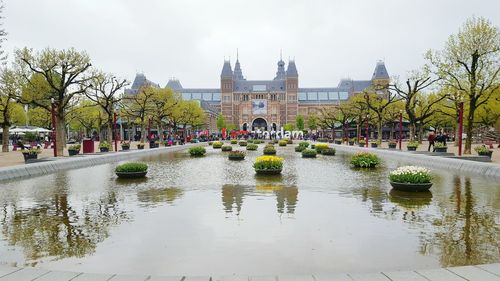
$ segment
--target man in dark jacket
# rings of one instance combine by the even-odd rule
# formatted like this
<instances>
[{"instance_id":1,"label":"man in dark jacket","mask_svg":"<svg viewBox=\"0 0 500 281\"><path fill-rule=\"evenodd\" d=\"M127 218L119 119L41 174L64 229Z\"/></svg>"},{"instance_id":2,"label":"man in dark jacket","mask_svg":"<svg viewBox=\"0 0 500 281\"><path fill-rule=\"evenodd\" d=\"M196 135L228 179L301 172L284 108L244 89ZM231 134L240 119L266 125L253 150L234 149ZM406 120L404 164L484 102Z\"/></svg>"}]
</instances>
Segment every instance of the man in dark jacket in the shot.
<instances>
[{"instance_id":1,"label":"man in dark jacket","mask_svg":"<svg viewBox=\"0 0 500 281\"><path fill-rule=\"evenodd\" d=\"M431 131L428 137L429 144L428 149L429 152L431 147L432 146L434 150L434 144L436 140L436 134L435 136L434 131Z\"/></svg>"}]
</instances>

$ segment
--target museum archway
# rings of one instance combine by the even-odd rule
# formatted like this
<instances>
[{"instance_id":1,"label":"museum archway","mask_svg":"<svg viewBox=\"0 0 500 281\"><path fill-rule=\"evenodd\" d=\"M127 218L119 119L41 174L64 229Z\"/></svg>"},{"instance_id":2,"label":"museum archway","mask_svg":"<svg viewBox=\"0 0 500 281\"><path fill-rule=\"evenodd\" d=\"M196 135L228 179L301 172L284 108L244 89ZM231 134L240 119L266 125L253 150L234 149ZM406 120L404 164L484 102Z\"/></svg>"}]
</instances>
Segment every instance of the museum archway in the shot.
<instances>
[{"instance_id":1,"label":"museum archway","mask_svg":"<svg viewBox=\"0 0 500 281\"><path fill-rule=\"evenodd\" d=\"M252 130L255 131L259 129L263 131L267 131L268 130L267 125L267 121L262 118L256 118L252 123Z\"/></svg>"}]
</instances>

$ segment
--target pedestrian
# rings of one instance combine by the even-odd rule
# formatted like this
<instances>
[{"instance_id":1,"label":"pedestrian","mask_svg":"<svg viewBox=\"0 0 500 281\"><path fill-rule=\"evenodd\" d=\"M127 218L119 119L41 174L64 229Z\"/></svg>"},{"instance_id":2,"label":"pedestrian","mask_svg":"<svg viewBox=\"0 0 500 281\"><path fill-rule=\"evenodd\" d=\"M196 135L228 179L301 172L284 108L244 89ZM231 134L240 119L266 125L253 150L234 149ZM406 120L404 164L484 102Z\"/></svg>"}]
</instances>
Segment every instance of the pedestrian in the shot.
<instances>
[{"instance_id":1,"label":"pedestrian","mask_svg":"<svg viewBox=\"0 0 500 281\"><path fill-rule=\"evenodd\" d=\"M428 137L429 146L428 147L428 151L430 152L431 145L433 148L433 152L434 150L434 145L436 138L436 134L435 136L434 131L431 131Z\"/></svg>"}]
</instances>

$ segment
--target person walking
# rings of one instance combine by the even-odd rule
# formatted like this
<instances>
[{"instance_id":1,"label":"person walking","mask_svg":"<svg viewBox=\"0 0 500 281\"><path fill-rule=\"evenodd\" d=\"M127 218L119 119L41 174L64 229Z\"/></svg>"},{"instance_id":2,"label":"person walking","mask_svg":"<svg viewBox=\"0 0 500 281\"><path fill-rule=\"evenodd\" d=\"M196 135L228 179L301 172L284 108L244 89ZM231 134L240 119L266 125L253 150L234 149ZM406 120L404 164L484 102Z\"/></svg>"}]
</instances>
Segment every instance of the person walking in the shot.
<instances>
[{"instance_id":1,"label":"person walking","mask_svg":"<svg viewBox=\"0 0 500 281\"><path fill-rule=\"evenodd\" d=\"M431 131L428 137L429 147L428 145L428 149L429 153L430 151L431 145L434 151L434 145L436 138L436 134L435 136L434 131Z\"/></svg>"}]
</instances>

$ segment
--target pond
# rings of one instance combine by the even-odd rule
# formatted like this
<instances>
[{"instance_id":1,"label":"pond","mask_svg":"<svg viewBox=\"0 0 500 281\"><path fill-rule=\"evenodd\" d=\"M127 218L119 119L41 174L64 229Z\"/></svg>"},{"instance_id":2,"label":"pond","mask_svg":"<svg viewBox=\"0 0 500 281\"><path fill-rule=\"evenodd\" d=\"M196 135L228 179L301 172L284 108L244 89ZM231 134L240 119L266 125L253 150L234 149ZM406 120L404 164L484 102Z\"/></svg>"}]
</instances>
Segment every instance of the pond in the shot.
<instances>
[{"instance_id":1,"label":"pond","mask_svg":"<svg viewBox=\"0 0 500 281\"><path fill-rule=\"evenodd\" d=\"M430 268L500 262L500 184L492 179L466 176L450 171L434 170L434 185L428 193L402 193L391 190L387 177L390 170L406 163L385 160L379 168L372 170L353 169L349 164L349 155L339 153L335 156L319 156L315 159L302 159L292 145L277 147L278 155L285 159L282 176L256 176L252 166L254 159L262 154L263 143L257 151L248 151L245 161L228 161L226 153L208 147L206 157L190 158L186 152L166 153L141 159L150 165L148 178L140 180L118 180L113 171L117 163L67 171L28 179L0 183L0 264L40 267L46 269L106 273L170 275L244 274L249 275L327 273L342 272L370 272L386 270Z\"/></svg>"}]
</instances>

